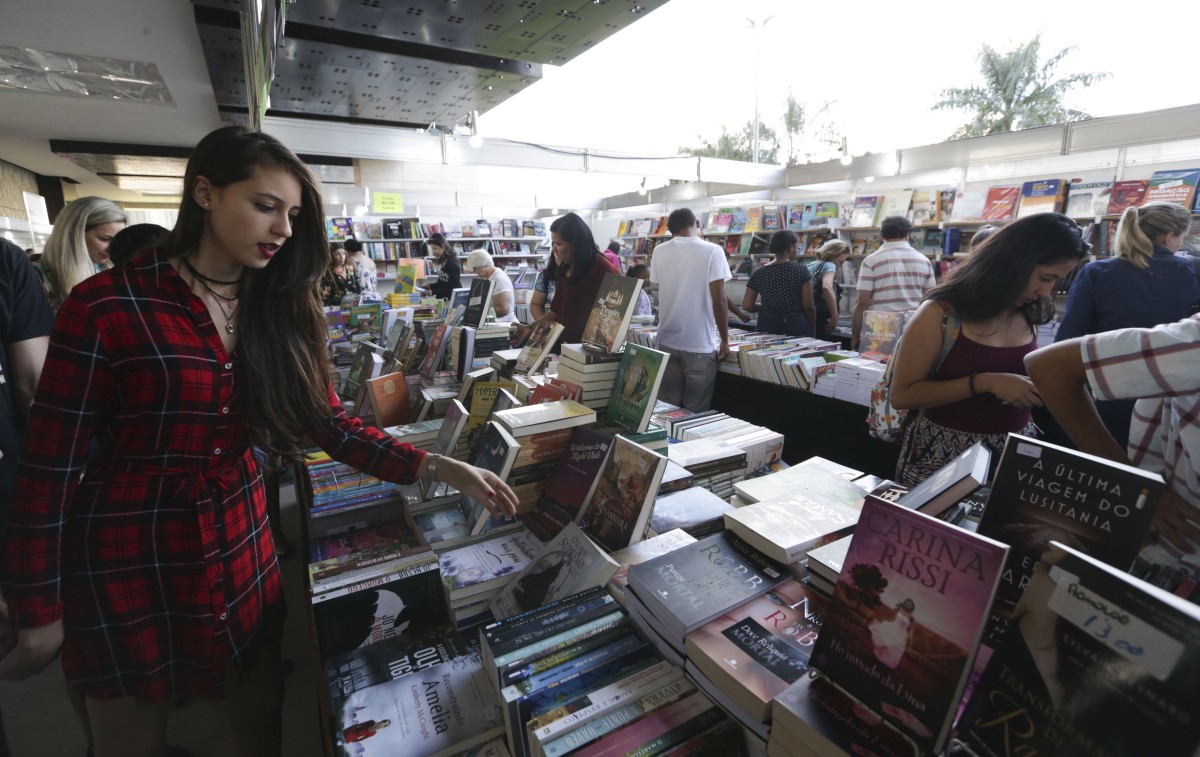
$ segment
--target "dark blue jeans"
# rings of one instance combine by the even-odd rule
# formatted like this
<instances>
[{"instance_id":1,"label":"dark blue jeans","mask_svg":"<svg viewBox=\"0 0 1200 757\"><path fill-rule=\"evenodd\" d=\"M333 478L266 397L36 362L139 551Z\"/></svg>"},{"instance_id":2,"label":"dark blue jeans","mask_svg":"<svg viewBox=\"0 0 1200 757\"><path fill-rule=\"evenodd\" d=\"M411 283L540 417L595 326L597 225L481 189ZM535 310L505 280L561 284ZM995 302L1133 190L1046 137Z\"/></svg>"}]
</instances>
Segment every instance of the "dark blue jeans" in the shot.
<instances>
[{"instance_id":1,"label":"dark blue jeans","mask_svg":"<svg viewBox=\"0 0 1200 757\"><path fill-rule=\"evenodd\" d=\"M760 311L757 318L757 331L792 336L812 336L812 327L804 313L798 312L783 314L774 314Z\"/></svg>"}]
</instances>

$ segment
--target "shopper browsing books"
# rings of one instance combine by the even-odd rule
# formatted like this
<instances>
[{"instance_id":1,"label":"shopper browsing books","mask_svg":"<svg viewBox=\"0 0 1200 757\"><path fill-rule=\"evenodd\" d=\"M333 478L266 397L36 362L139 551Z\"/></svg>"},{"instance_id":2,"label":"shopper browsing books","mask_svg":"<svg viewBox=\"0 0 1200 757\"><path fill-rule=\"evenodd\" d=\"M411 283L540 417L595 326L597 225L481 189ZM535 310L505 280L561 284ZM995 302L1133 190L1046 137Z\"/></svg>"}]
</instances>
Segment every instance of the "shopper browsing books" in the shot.
<instances>
[{"instance_id":1,"label":"shopper browsing books","mask_svg":"<svg viewBox=\"0 0 1200 757\"><path fill-rule=\"evenodd\" d=\"M514 288L511 280L506 272L496 267L490 254L481 249L476 249L470 253L466 261L467 267L473 271L477 277L490 280L494 284L492 292L491 305L497 322L517 322L514 310Z\"/></svg>"},{"instance_id":2,"label":"shopper browsing books","mask_svg":"<svg viewBox=\"0 0 1200 757\"><path fill-rule=\"evenodd\" d=\"M635 264L628 269L625 276L640 279L644 282L641 289L638 294L637 303L633 312L634 316L653 316L652 304L646 287L649 285L650 269L648 265L642 264Z\"/></svg>"},{"instance_id":3,"label":"shopper browsing books","mask_svg":"<svg viewBox=\"0 0 1200 757\"><path fill-rule=\"evenodd\" d=\"M347 239L343 245L358 281L358 292L364 302L379 302L381 298L377 289L377 268L374 261L367 255L361 242L355 239Z\"/></svg>"},{"instance_id":4,"label":"shopper browsing books","mask_svg":"<svg viewBox=\"0 0 1200 757\"><path fill-rule=\"evenodd\" d=\"M605 272L620 275L620 271L601 255L590 229L580 216L574 213L568 213L554 221L551 226L552 255L556 263L554 277L554 294L550 302L550 308L543 317L556 320L564 325L561 343L579 343L598 295ZM529 334L526 327L519 336L522 340Z\"/></svg>"},{"instance_id":5,"label":"shopper browsing books","mask_svg":"<svg viewBox=\"0 0 1200 757\"><path fill-rule=\"evenodd\" d=\"M799 243L797 235L791 231L781 230L773 233L768 250L775 256L771 262L753 272L747 284L742 304L743 309L758 313L757 330L762 332L800 336L811 336L816 318L813 297L812 274L808 268L796 262L795 257Z\"/></svg>"},{"instance_id":6,"label":"shopper browsing books","mask_svg":"<svg viewBox=\"0 0 1200 757\"><path fill-rule=\"evenodd\" d=\"M695 412L707 410L711 405L718 365L729 353L728 324L728 302L724 282L732 278L723 249L700 238L698 221L691 209L679 208L668 216L668 229L673 237L655 248L651 263L651 282L659 287L659 326L656 337L657 347L670 355L660 389L659 399Z\"/></svg>"},{"instance_id":7,"label":"shopper browsing books","mask_svg":"<svg viewBox=\"0 0 1200 757\"><path fill-rule=\"evenodd\" d=\"M857 287L858 295L853 314L851 349L858 349L862 327L863 314L868 310L880 310L890 312L901 312L915 309L935 282L932 265L927 257L913 248L907 240L913 225L902 216L889 216L880 223L880 233L883 243L878 250L864 259L859 272Z\"/></svg>"},{"instance_id":8,"label":"shopper browsing books","mask_svg":"<svg viewBox=\"0 0 1200 757\"><path fill-rule=\"evenodd\" d=\"M67 681L84 697L96 756L162 753L169 701L183 691L214 699L224 698L240 754L280 755L280 633L284 612L281 577L265 516L260 470L250 451L251 442L266 452L272 465L299 458L314 441L334 457L388 481L409 483L431 475L509 515L517 501L499 478L451 459L426 454L346 416L326 379L325 323L317 291L329 259L321 194L308 167L273 137L232 125L210 133L194 148L188 163L177 225L156 250L133 264L105 271L76 286L61 308L34 403L4 550L3 588L18 635L16 646L0 660L0 679L18 679L42 670L61 650ZM99 454L83 466L91 439L99 439Z\"/></svg>"},{"instance_id":9,"label":"shopper browsing books","mask_svg":"<svg viewBox=\"0 0 1200 757\"><path fill-rule=\"evenodd\" d=\"M439 299L449 300L454 289L461 287L461 268L455 253L441 233L433 233L426 242L427 254L435 258L439 268L437 279L430 287L432 294Z\"/></svg>"},{"instance_id":10,"label":"shopper browsing books","mask_svg":"<svg viewBox=\"0 0 1200 757\"><path fill-rule=\"evenodd\" d=\"M107 249L112 239L126 224L125 212L111 201L92 196L77 199L65 206L56 218L52 233L46 242L42 257L33 265L52 308L56 314L64 300L76 285L95 274L112 266Z\"/></svg>"},{"instance_id":11,"label":"shopper browsing books","mask_svg":"<svg viewBox=\"0 0 1200 757\"><path fill-rule=\"evenodd\" d=\"M1019 219L999 230L934 289L906 325L893 358L892 403L896 408L920 411L905 427L896 480L908 486L916 485L977 442L984 442L998 460L1007 432L1035 435L1029 408L1042 403L1037 391L1025 373L1023 358L1036 348L1037 327L1053 318L1053 302L1048 297L1056 281L1073 270L1091 249L1075 222L1061 214L1043 213Z\"/></svg>"},{"instance_id":12,"label":"shopper browsing books","mask_svg":"<svg viewBox=\"0 0 1200 757\"><path fill-rule=\"evenodd\" d=\"M1029 375L1057 420L1082 451L1161 474L1168 485L1157 504L1152 521L1155 543L1143 551L1141 576L1152 569L1160 572L1154 583L1175 590L1178 582L1194 585L1193 577L1200 574L1200 464L1200 357L1200 315L1150 329L1123 329L1060 342L1032 353L1026 359ZM1128 449L1121 447L1106 428L1091 397L1098 400L1135 399ZM1164 568L1177 572L1174 579L1164 574Z\"/></svg>"},{"instance_id":13,"label":"shopper browsing books","mask_svg":"<svg viewBox=\"0 0 1200 757\"><path fill-rule=\"evenodd\" d=\"M621 245L619 241L613 240L601 254L620 271L621 266L620 253Z\"/></svg>"},{"instance_id":14,"label":"shopper browsing books","mask_svg":"<svg viewBox=\"0 0 1200 757\"><path fill-rule=\"evenodd\" d=\"M1115 245L1117 256L1089 262L1073 281L1055 341L1062 341L1085 335L1125 328L1148 328L1186 318L1200 302L1200 281L1187 260L1176 256L1192 223L1192 212L1174 203L1154 202L1140 207L1134 206L1125 210L1117 227ZM1128 445L1133 400L1101 401L1097 407L1105 425L1121 447Z\"/></svg>"},{"instance_id":15,"label":"shopper browsing books","mask_svg":"<svg viewBox=\"0 0 1200 757\"><path fill-rule=\"evenodd\" d=\"M816 336L821 336L832 332L838 327L839 313L840 289L835 280L836 272L849 257L851 251L849 245L843 240L835 239L824 243L817 251L817 259L807 265L814 282L814 303L816 315Z\"/></svg>"},{"instance_id":16,"label":"shopper browsing books","mask_svg":"<svg viewBox=\"0 0 1200 757\"><path fill-rule=\"evenodd\" d=\"M327 307L340 307L344 297L348 294L357 294L360 290L357 276L354 266L348 262L345 249L339 244L331 243L329 268L321 279L320 287L323 304Z\"/></svg>"}]
</instances>

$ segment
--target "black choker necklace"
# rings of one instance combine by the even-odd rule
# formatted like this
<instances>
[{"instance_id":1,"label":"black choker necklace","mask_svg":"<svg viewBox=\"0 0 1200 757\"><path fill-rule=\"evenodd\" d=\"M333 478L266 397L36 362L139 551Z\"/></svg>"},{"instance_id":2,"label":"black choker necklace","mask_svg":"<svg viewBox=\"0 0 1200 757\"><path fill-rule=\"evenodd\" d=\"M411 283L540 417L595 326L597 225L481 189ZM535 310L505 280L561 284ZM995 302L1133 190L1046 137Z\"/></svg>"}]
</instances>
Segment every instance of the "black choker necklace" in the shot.
<instances>
[{"instance_id":1,"label":"black choker necklace","mask_svg":"<svg viewBox=\"0 0 1200 757\"><path fill-rule=\"evenodd\" d=\"M190 262L187 258L183 258L183 263L194 277L208 283L223 285L235 285L240 283L240 278L232 281L219 280L205 276L198 271Z\"/></svg>"}]
</instances>

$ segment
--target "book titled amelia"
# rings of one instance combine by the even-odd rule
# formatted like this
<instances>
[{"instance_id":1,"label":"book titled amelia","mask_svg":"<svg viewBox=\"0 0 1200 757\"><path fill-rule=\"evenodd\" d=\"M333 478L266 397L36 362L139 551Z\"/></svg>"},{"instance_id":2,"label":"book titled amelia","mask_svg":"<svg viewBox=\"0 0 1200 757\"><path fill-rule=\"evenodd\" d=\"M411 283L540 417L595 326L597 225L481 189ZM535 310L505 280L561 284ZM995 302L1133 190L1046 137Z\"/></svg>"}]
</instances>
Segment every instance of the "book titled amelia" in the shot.
<instances>
[{"instance_id":1,"label":"book titled amelia","mask_svg":"<svg viewBox=\"0 0 1200 757\"><path fill-rule=\"evenodd\" d=\"M831 602L825 612L823 626L812 653L811 666L902 732L918 746L921 754L942 749L959 703L1008 550L1006 546L868 494Z\"/></svg>"}]
</instances>

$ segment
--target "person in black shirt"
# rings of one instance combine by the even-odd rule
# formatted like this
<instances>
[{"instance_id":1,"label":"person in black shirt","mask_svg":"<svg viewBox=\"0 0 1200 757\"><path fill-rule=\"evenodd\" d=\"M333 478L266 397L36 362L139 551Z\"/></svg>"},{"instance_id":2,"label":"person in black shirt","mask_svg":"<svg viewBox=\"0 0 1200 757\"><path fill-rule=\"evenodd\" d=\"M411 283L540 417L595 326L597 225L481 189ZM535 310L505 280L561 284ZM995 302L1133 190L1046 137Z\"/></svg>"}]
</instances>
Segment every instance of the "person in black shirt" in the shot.
<instances>
[{"instance_id":1,"label":"person in black shirt","mask_svg":"<svg viewBox=\"0 0 1200 757\"><path fill-rule=\"evenodd\" d=\"M441 233L435 233L427 239L427 253L435 258L440 268L437 280L430 288L433 295L444 300L450 299L453 290L461 287L461 268L456 255Z\"/></svg>"}]
</instances>

